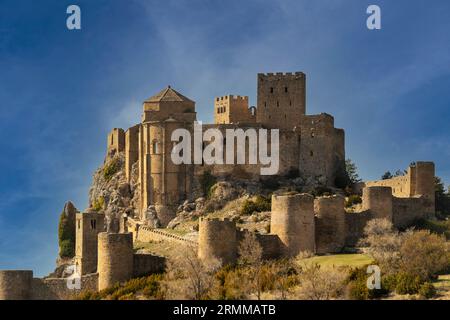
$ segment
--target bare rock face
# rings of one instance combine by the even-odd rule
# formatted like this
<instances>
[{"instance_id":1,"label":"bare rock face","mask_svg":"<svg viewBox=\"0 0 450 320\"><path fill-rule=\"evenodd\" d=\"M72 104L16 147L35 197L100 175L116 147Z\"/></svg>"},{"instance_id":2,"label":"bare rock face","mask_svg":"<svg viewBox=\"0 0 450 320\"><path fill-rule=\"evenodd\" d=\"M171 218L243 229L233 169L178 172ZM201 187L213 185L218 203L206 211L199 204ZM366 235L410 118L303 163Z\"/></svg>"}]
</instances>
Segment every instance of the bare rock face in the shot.
<instances>
[{"instance_id":1,"label":"bare rock face","mask_svg":"<svg viewBox=\"0 0 450 320\"><path fill-rule=\"evenodd\" d=\"M94 173L93 180L89 193L89 207L97 211L103 211L105 214L105 219L107 232L118 232L120 227L120 219L124 216L134 216L137 212L139 195L138 194L139 188L137 180L137 162L132 166L132 175L130 183L127 182L125 171L125 159L123 153L117 153L113 156L106 159L104 164Z\"/></svg>"},{"instance_id":2,"label":"bare rock face","mask_svg":"<svg viewBox=\"0 0 450 320\"><path fill-rule=\"evenodd\" d=\"M67 220L72 221L73 223L73 225L75 225L76 213L80 212L79 211L70 200L64 205L63 213Z\"/></svg>"},{"instance_id":3,"label":"bare rock face","mask_svg":"<svg viewBox=\"0 0 450 320\"><path fill-rule=\"evenodd\" d=\"M161 224L158 218L156 208L154 205L150 205L147 209L146 214L146 221L149 227L154 228L158 228L162 225Z\"/></svg>"}]
</instances>

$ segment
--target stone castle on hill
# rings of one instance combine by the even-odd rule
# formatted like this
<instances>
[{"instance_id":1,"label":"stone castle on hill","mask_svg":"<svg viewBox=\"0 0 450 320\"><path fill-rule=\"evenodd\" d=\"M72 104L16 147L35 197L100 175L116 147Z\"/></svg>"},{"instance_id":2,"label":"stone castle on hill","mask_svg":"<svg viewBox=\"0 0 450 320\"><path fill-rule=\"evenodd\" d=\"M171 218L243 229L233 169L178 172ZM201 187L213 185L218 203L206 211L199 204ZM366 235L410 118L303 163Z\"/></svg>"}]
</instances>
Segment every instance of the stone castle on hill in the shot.
<instances>
[{"instance_id":1,"label":"stone castle on hill","mask_svg":"<svg viewBox=\"0 0 450 320\"><path fill-rule=\"evenodd\" d=\"M244 130L251 128L279 129L280 162L278 175L282 176L293 172L309 181L313 181L323 185L333 186L337 177L342 176L345 170L345 137L344 130L334 128L334 118L329 114L306 115L306 75L301 72L294 73L258 74L257 107L249 107L248 97L228 95L214 98L214 124L203 126L203 130L216 128L224 132L229 128L240 128ZM169 87L143 102L142 122L125 131L117 128L112 130L108 137L108 156L125 151L126 174L130 180L133 163L138 163L140 193L140 202L138 210L138 219L145 220L145 213L150 205L154 205L159 219L163 226L173 219L178 205L193 196L199 178L206 170L215 176L228 176L239 178L250 179L260 174L260 164L249 164L247 154L245 164L223 165L173 165L170 156L174 144L170 139L173 130L183 128L193 132L193 123L196 119L195 102ZM250 149L247 144L246 153Z\"/></svg>"},{"instance_id":2,"label":"stone castle on hill","mask_svg":"<svg viewBox=\"0 0 450 320\"><path fill-rule=\"evenodd\" d=\"M344 247L354 246L362 236L364 227L369 220L377 218L389 219L397 228L405 228L417 219L435 215L434 185L435 169L433 163L419 161L411 164L405 175L385 180L364 182L353 186L362 196L362 203L350 212L344 206L345 194L335 186L345 175L345 130L335 128L333 116L326 114L306 115L306 78L303 72L257 74L257 106L249 106L248 97L228 95L214 98L214 124L203 125L203 131L213 127L224 132L227 128L244 130L252 128L279 129L280 160L278 178L301 179L305 185L324 186L334 190L333 195L315 197L310 194L294 192L275 192L272 196L269 233L255 235L263 250L263 258L272 259L294 256L306 250L319 254L343 252ZM234 263L238 255L238 243L249 230L237 228L233 219L211 219L206 215L200 218L197 239L188 239L163 230L176 216L178 207L185 202L191 202L201 195L201 179L206 173L224 180L259 180L261 165L248 163L229 165L183 164L175 165L170 156L173 146L171 135L174 130L182 128L192 133L196 119L195 102L168 86L156 95L144 101L142 118L140 123L126 130L115 128L108 135L106 163L119 155L124 155L125 184L134 185L133 209L121 215L118 231L107 227L107 214L101 209L91 208L73 215L76 238L74 262L80 277L81 290L99 290L128 279L164 270L165 258L147 254L138 254L133 251L133 241L146 242L164 239L198 247L198 257L204 260L216 258L225 263ZM64 277L34 279L32 271L0 271L0 299L64 299L80 289L70 290Z\"/></svg>"}]
</instances>

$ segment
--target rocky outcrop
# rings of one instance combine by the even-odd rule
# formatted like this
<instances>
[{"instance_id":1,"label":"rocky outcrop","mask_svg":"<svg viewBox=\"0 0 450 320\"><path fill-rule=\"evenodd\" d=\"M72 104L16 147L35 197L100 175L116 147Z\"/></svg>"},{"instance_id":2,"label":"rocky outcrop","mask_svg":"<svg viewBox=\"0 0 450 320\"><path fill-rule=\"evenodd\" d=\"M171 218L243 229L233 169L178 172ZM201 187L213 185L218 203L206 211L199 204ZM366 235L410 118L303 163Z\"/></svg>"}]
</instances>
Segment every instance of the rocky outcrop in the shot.
<instances>
[{"instance_id":1,"label":"rocky outcrop","mask_svg":"<svg viewBox=\"0 0 450 320\"><path fill-rule=\"evenodd\" d=\"M93 177L93 181L89 193L89 207L97 211L103 211L105 214L105 223L108 232L119 232L120 220L123 215L134 217L137 213L139 195L137 179L137 163L134 164L132 170L132 177L130 183L127 182L125 171L125 159L123 153L117 153L111 158L106 159L104 165L97 169Z\"/></svg>"}]
</instances>

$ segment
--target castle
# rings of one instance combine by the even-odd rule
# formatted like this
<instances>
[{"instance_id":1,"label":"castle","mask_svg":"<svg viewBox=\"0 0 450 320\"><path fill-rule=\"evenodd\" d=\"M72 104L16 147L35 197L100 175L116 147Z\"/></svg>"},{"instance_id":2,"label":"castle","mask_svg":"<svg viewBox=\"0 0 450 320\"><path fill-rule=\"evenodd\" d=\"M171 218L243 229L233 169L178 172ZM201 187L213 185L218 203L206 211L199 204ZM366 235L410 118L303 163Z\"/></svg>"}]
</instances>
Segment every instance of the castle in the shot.
<instances>
[{"instance_id":1,"label":"castle","mask_svg":"<svg viewBox=\"0 0 450 320\"><path fill-rule=\"evenodd\" d=\"M256 128L279 129L279 141L280 151L278 175L282 176L293 173L307 180L317 181L319 184L333 186L337 177L342 175L345 170L345 130L334 128L334 118L329 114L306 115L306 75L301 72L294 73L258 74L257 107L249 107L248 96L228 95L214 98L214 124L204 125L203 130L215 128L224 133L226 129L243 129ZM175 217L176 207L186 199L191 200L200 176L206 171L215 176L243 178L248 179L259 176L261 164L251 164L248 157L249 141L245 140L246 160L245 164L221 165L187 164L175 165L170 156L173 146L170 136L174 130L182 128L193 133L193 124L196 119L195 102L177 92L169 86L154 96L144 101L141 123L125 130L118 128L113 129L108 136L108 155L112 156L118 152L125 152L126 175L130 180L133 164L138 163L140 194L140 203L136 217L143 221L147 219L146 212L150 205L155 206L159 221L163 227ZM223 141L225 149L227 143L233 143L236 155L237 144L232 141Z\"/></svg>"},{"instance_id":2,"label":"castle","mask_svg":"<svg viewBox=\"0 0 450 320\"><path fill-rule=\"evenodd\" d=\"M197 191L200 177L207 172L215 176L248 179L259 177L260 164L249 164L247 155L245 164L225 165L187 164L175 165L170 156L174 144L170 138L173 131L181 128L192 132L196 119L195 102L169 87L143 102L142 122L126 130L115 128L108 134L107 159L118 153L125 154L125 177L129 181L137 170L139 189L137 211L122 219L119 233L105 232L105 217L103 213L89 209L76 215L76 230L75 263L82 289L100 290L130 278L164 270L165 259L154 255L133 253L133 242L137 240L144 242L166 237L183 244L195 245L198 249L198 256L204 260L216 258L225 263L234 263L238 256L238 243L249 230L237 229L234 220L201 218L199 222L198 241L193 241L148 226L148 209L153 206L161 226L166 226L176 215L176 209L184 200L192 200ZM354 246L362 236L364 227L369 220L376 218L386 218L399 228L405 228L418 218L433 216L435 210L434 187L435 168L433 162L416 162L409 167L405 175L385 180L364 182L354 186L362 192L362 205L354 212L346 212L343 194L315 197L309 194L292 192L272 195L270 230L269 234L255 234L266 258L293 257L304 250L320 254L341 252L346 246ZM306 115L306 78L303 72L258 74L257 107L249 106L248 97L229 95L214 98L214 124L204 125L203 130L214 128L224 131L229 128L240 129L256 128L279 129L280 145L279 176L301 177L309 183L332 187L345 171L345 136L343 130L335 128L333 116L327 114ZM64 299L79 291L67 289L67 278L33 278L32 270L0 270L0 299Z\"/></svg>"}]
</instances>

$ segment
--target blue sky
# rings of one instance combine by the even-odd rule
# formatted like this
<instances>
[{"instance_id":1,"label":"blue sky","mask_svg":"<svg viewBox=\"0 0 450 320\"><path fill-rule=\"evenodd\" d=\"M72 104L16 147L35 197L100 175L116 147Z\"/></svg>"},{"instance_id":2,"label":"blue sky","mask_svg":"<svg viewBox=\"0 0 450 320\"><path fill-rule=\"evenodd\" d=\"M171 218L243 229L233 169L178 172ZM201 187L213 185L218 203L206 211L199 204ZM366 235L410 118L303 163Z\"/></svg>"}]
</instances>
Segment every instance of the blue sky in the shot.
<instances>
[{"instance_id":1,"label":"blue sky","mask_svg":"<svg viewBox=\"0 0 450 320\"><path fill-rule=\"evenodd\" d=\"M58 217L66 201L71 199L80 210L86 208L88 190L93 172L104 160L107 131L114 127L127 127L139 122L142 101L170 84L179 91L197 102L198 119L211 122L214 95L234 94L249 95L251 104L256 104L256 73L263 72L304 71L307 75L307 114L326 112L335 116L336 126L346 129L346 154L357 163L361 178L377 179L387 170L404 169L412 160L435 160L438 175L450 184L450 89L450 2L446 0L418 1L341 0L235 1L191 0L187 1L95 0L48 1L0 0L0 169L0 268L34 269L37 275L45 275L53 269L57 253L57 227ZM382 31L369 31L366 27L366 9L369 4L378 4L382 10ZM66 7L71 4L80 5L82 13L82 31L66 30Z\"/></svg>"}]
</instances>

